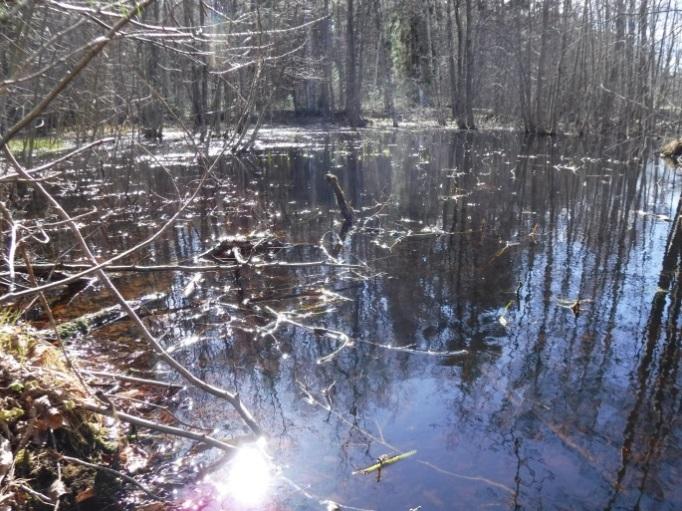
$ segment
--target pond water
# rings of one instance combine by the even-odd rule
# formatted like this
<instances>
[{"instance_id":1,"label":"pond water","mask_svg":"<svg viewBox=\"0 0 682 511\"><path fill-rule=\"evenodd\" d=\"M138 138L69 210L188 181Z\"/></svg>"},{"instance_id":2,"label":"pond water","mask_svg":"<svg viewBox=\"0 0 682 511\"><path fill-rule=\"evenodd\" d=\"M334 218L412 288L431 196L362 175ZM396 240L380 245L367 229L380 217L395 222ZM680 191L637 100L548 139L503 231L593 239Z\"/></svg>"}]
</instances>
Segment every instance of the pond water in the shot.
<instances>
[{"instance_id":1,"label":"pond water","mask_svg":"<svg viewBox=\"0 0 682 511\"><path fill-rule=\"evenodd\" d=\"M169 312L147 319L169 349L200 377L238 392L265 429L268 438L242 448L239 455L218 468L205 469L216 457L179 441L177 461L161 463L151 481L166 481L184 509L335 509L409 510L496 509L682 509L680 326L680 240L674 224L682 185L678 173L635 143L595 148L573 138L529 140L508 132L457 133L447 132L290 132L267 131L259 155L240 162L223 157L191 207L168 233L127 263L158 264L190 260L228 235L268 232L281 247L253 260L328 263L308 266L276 267L208 274L191 284L194 274L171 272L128 275L116 280L130 299L154 291L164 291ZM104 254L120 250L147 236L173 213L176 184L183 193L201 176L188 151L180 142L92 157L67 169L60 197L75 215L96 206L109 214L83 221L89 241ZM223 438L243 435L245 430L228 403L188 388L177 395L176 415ZM353 228L345 234L326 172L334 172L357 213ZM97 331L96 340L114 346L123 342L145 352L130 325L120 324ZM72 315L104 304L104 293L91 288L61 311ZM78 259L67 231L58 230L45 256ZM369 475L352 474L380 458L413 450L417 453ZM189 464L202 473L198 480L178 475Z\"/></svg>"}]
</instances>

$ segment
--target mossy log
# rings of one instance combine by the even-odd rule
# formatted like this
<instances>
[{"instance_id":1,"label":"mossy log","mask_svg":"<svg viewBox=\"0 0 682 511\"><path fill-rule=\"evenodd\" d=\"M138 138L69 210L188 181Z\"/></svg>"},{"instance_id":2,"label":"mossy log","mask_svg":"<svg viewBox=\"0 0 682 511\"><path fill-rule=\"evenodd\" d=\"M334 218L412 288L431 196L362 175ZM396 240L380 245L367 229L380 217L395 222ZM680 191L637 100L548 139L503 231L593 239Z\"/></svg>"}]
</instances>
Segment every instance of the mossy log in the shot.
<instances>
[{"instance_id":1,"label":"mossy log","mask_svg":"<svg viewBox=\"0 0 682 511\"><path fill-rule=\"evenodd\" d=\"M95 312L86 314L77 318L58 325L57 330L62 339L66 339L74 336L80 333L86 334L93 330L116 322L127 317L127 315L120 305L114 305ZM156 309L165 307L165 301L168 295L161 293L155 293L144 296L138 300L130 301L129 304L136 312L142 309ZM41 333L46 337L51 337L52 333L50 330Z\"/></svg>"}]
</instances>

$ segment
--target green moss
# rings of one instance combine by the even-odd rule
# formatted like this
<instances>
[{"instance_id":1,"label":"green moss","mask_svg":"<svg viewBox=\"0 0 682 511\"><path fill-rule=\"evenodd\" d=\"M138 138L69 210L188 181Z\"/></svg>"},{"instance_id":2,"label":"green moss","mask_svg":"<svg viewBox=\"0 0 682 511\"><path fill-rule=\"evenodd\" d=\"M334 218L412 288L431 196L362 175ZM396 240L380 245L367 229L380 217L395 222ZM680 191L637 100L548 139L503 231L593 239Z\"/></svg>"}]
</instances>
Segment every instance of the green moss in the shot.
<instances>
[{"instance_id":1,"label":"green moss","mask_svg":"<svg viewBox=\"0 0 682 511\"><path fill-rule=\"evenodd\" d=\"M18 472L22 473L26 473L29 471L31 463L31 453L27 449L23 448L18 450L15 456L15 465Z\"/></svg>"},{"instance_id":2,"label":"green moss","mask_svg":"<svg viewBox=\"0 0 682 511\"><path fill-rule=\"evenodd\" d=\"M57 326L57 331L61 339L67 339L72 337L80 333L87 333L88 329L88 321L82 318L78 318L78 319L61 324Z\"/></svg>"},{"instance_id":3,"label":"green moss","mask_svg":"<svg viewBox=\"0 0 682 511\"><path fill-rule=\"evenodd\" d=\"M24 409L17 407L12 407L14 408L0 410L0 420L10 424L14 423L24 415Z\"/></svg>"},{"instance_id":4,"label":"green moss","mask_svg":"<svg viewBox=\"0 0 682 511\"><path fill-rule=\"evenodd\" d=\"M0 325L15 325L19 319L21 313L18 311L10 307L5 307L7 308L0 309Z\"/></svg>"},{"instance_id":5,"label":"green moss","mask_svg":"<svg viewBox=\"0 0 682 511\"><path fill-rule=\"evenodd\" d=\"M25 387L23 383L18 381L13 381L15 382L10 383L8 387L11 390L17 393L22 393Z\"/></svg>"},{"instance_id":6,"label":"green moss","mask_svg":"<svg viewBox=\"0 0 682 511\"><path fill-rule=\"evenodd\" d=\"M33 347L35 343L35 339L30 336L26 335L24 331L8 324L0 324L0 350L5 353L12 356L20 362L24 362Z\"/></svg>"},{"instance_id":7,"label":"green moss","mask_svg":"<svg viewBox=\"0 0 682 511\"><path fill-rule=\"evenodd\" d=\"M32 139L33 154L44 154L57 151L64 149L66 145L64 141L58 138L46 137L36 137ZM31 139L19 139L13 139L8 142L8 146L11 151L15 153L20 153L31 148Z\"/></svg>"},{"instance_id":8,"label":"green moss","mask_svg":"<svg viewBox=\"0 0 682 511\"><path fill-rule=\"evenodd\" d=\"M0 325L0 419L11 432L17 441L28 431L26 418L37 397L46 396L61 417L60 426L53 429L49 446L30 442L15 455L17 478L30 480L32 488L46 494L59 473L59 467L53 449L60 453L98 463L111 459L119 448L117 432L106 427L97 415L78 406L78 399L85 397L86 393L77 378L69 372L62 359L62 355L59 349L41 337L42 333L31 329L22 323ZM63 496L63 508L74 509L78 506L73 499L81 491L94 488L98 502L115 503L121 484L113 477L104 477L97 471L62 463L62 478L69 492ZM39 503L26 500L16 509L43 509ZM80 331L85 325L83 321L74 321L69 323L67 331L74 332Z\"/></svg>"},{"instance_id":9,"label":"green moss","mask_svg":"<svg viewBox=\"0 0 682 511\"><path fill-rule=\"evenodd\" d=\"M95 444L96 448L108 453L111 454L115 453L119 449L119 444L116 440L112 439L107 428L98 423L89 423L88 425L93 443Z\"/></svg>"}]
</instances>

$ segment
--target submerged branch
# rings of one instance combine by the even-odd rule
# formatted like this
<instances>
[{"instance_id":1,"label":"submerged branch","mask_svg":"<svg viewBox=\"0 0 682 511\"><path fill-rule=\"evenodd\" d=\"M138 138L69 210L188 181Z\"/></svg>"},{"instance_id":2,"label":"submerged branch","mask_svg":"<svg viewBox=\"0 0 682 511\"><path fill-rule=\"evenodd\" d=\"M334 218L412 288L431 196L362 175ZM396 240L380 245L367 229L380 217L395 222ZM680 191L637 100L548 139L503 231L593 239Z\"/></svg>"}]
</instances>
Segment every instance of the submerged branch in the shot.
<instances>
[{"instance_id":1,"label":"submerged branch","mask_svg":"<svg viewBox=\"0 0 682 511\"><path fill-rule=\"evenodd\" d=\"M57 335L63 339L71 336L79 332L84 334L96 329L116 322L126 317L126 314L121 305L117 304L92 313L85 314L74 319L57 325ZM138 300L128 302L131 308L137 312L144 308L153 308L162 305L167 296L162 293L154 293L149 295L144 296Z\"/></svg>"},{"instance_id":2,"label":"submerged branch","mask_svg":"<svg viewBox=\"0 0 682 511\"><path fill-rule=\"evenodd\" d=\"M175 390L179 390L184 388L183 386L168 382L163 381L118 374L103 371L81 370L82 373L102 378L109 378L144 385L149 385L162 387Z\"/></svg>"},{"instance_id":3,"label":"submerged branch","mask_svg":"<svg viewBox=\"0 0 682 511\"><path fill-rule=\"evenodd\" d=\"M328 404L323 403L313 395L310 391L300 380L296 380L299 389L305 396L307 402L326 411L337 419L341 423L346 425L352 430L356 431L368 439L400 455L401 449L385 440L382 435L378 436L372 433L358 424L356 420L351 420L333 408ZM513 489L497 481L481 476L474 476L462 474L447 470L425 460L417 459L416 462L439 472L450 476L459 479L483 483L501 490L512 495L516 493Z\"/></svg>"},{"instance_id":4,"label":"submerged branch","mask_svg":"<svg viewBox=\"0 0 682 511\"><path fill-rule=\"evenodd\" d=\"M109 273L124 272L159 272L176 271L189 273L219 271L231 271L243 269L245 265L256 269L273 268L296 268L321 266L347 268L362 269L363 265L339 263L328 261L311 261L307 262L280 262L252 263L225 265L220 264L208 265L183 265L179 264L157 265L111 265L101 268ZM43 271L55 270L84 272L90 270L94 266L84 263L36 263L32 265L34 270ZM15 264L13 269L20 272L26 269L25 265Z\"/></svg>"},{"instance_id":5,"label":"submerged branch","mask_svg":"<svg viewBox=\"0 0 682 511\"><path fill-rule=\"evenodd\" d=\"M157 431L166 434L198 441L225 451L232 452L236 446L224 441L219 440L208 435L194 432L159 423L140 417L132 415L126 413L110 407L106 407L87 402L82 402L78 405L85 410L98 414L114 418L133 425Z\"/></svg>"},{"instance_id":6,"label":"submerged branch","mask_svg":"<svg viewBox=\"0 0 682 511\"><path fill-rule=\"evenodd\" d=\"M357 475L359 474L366 475L376 471L381 471L382 468L408 458L416 454L418 450L411 450L407 452L394 455L380 457L375 464L359 470L353 471L352 475Z\"/></svg>"},{"instance_id":7,"label":"submerged branch","mask_svg":"<svg viewBox=\"0 0 682 511\"><path fill-rule=\"evenodd\" d=\"M465 356L469 354L469 350L465 349L440 351L428 350L419 350L407 347L394 346L356 338L352 338L343 332L316 325L308 325L295 320L289 314L276 311L270 307L266 306L265 310L275 318L275 321L263 329L269 334L274 334L281 324L287 323L317 335L323 335L338 341L341 341L338 347L330 353L318 359L318 363L325 363L330 361L344 349L348 347L354 347L356 343L360 343L370 345L381 349L413 355L422 355L438 357L454 357Z\"/></svg>"},{"instance_id":8,"label":"submerged branch","mask_svg":"<svg viewBox=\"0 0 682 511\"><path fill-rule=\"evenodd\" d=\"M293 269L319 267L338 268L354 270L366 269L366 265L360 264L341 263L334 260L300 261L290 262L284 261L262 262L253 262L250 257L244 260L240 255L237 264L199 264L123 265L107 264L121 257L116 256L103 263L95 264L64 262L50 263L35 263L30 266L37 275L60 278L47 283L18 291L11 291L0 297L0 303L28 296L66 285L70 285L90 274L102 270L108 273L148 273L171 272L198 273L231 271L235 272L245 268L250 268L256 270L271 269ZM26 265L14 263L8 270L21 273L29 271ZM138 248L145 245L158 235L152 237L133 248ZM130 254L135 249L131 249L125 252ZM71 217L72 221L77 217Z\"/></svg>"},{"instance_id":9,"label":"submerged branch","mask_svg":"<svg viewBox=\"0 0 682 511\"><path fill-rule=\"evenodd\" d=\"M332 187L339 207L342 215L346 223L351 224L354 218L353 210L346 198L344 192L339 183L337 176L328 172L325 176L327 180Z\"/></svg>"}]
</instances>

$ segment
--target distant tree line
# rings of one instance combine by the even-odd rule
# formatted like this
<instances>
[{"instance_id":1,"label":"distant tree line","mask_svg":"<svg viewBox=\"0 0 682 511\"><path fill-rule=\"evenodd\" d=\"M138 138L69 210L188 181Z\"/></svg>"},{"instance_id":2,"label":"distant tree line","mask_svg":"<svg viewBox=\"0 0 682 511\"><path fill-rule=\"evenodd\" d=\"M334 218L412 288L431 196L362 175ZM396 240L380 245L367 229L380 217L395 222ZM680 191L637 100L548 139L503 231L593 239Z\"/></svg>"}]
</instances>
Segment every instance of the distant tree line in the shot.
<instances>
[{"instance_id":1,"label":"distant tree line","mask_svg":"<svg viewBox=\"0 0 682 511\"><path fill-rule=\"evenodd\" d=\"M292 116L322 118L360 127L366 116L385 116L398 125L402 114L419 112L443 125L453 121L462 130L493 122L520 127L529 133L552 134L561 131L596 133L616 131L625 135L647 133L660 124L679 127L682 111L681 49L682 11L674 0L546 0L248 0L155 0L109 43L105 52L90 64L21 134L29 137L69 128L80 140L93 139L105 131L132 126L148 138L161 138L164 124L180 126L204 141L215 134L229 139L234 147L249 147L255 128L286 111ZM0 126L4 132L35 106L71 69L85 51L134 5L130 2L32 0L0 1Z\"/></svg>"}]
</instances>

